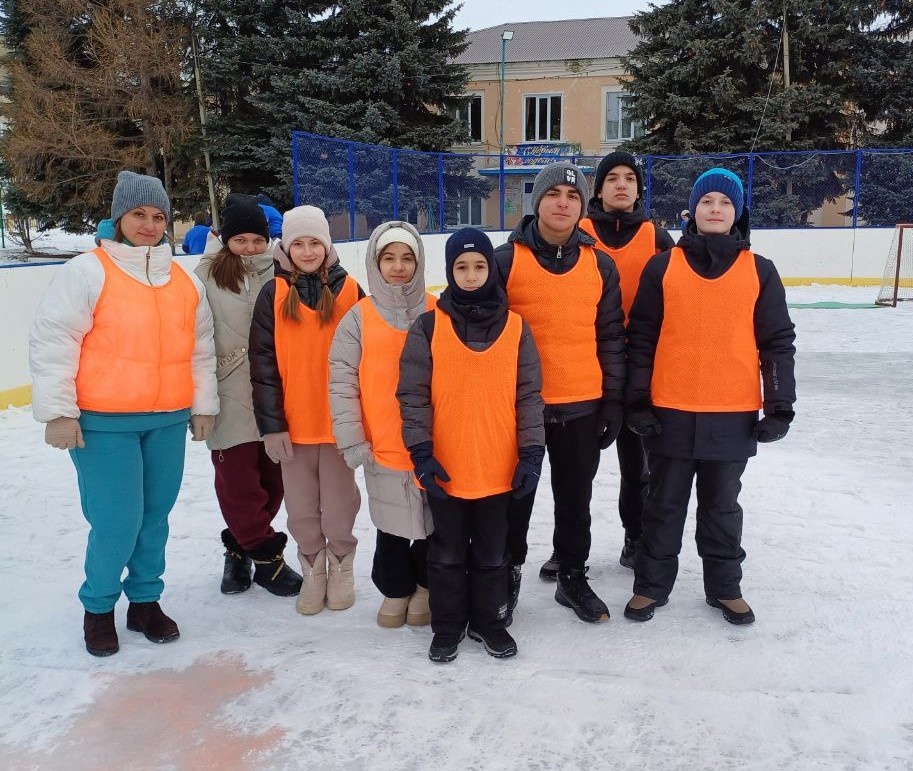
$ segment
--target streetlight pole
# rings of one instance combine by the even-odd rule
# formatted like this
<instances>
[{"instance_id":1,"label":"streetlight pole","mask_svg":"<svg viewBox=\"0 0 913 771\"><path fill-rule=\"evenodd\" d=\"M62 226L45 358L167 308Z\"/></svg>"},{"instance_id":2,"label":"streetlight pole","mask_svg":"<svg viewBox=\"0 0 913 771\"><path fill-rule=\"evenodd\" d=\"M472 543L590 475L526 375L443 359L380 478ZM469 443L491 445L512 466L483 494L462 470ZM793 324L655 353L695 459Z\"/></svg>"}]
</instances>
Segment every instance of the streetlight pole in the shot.
<instances>
[{"instance_id":1,"label":"streetlight pole","mask_svg":"<svg viewBox=\"0 0 913 771\"><path fill-rule=\"evenodd\" d=\"M499 152L502 157L505 151L504 136L504 117L505 83L506 51L507 43L513 38L514 32L510 30L503 30L501 37L502 42L500 76L500 119Z\"/></svg>"}]
</instances>

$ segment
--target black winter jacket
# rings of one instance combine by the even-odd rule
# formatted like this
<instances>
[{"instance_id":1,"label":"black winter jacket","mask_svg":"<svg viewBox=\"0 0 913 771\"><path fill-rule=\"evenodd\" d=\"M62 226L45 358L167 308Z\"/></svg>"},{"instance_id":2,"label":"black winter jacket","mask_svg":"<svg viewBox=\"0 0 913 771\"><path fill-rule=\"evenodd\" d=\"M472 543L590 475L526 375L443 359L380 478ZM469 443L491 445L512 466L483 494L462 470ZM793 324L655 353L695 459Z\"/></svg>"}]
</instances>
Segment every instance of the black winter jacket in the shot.
<instances>
[{"instance_id":1,"label":"black winter jacket","mask_svg":"<svg viewBox=\"0 0 913 771\"><path fill-rule=\"evenodd\" d=\"M624 315L622 310L618 271L612 258L597 249L597 265L603 281L603 291L597 306L596 325L597 356L602 370L602 401L623 401L626 366L625 360ZM577 264L581 245L594 246L596 242L587 234L576 228L567 244L558 246L547 243L538 232L535 215L527 215L508 238L508 242L496 249L494 255L499 271L502 287L506 288L513 262L514 244L519 243L529 247L542 267L555 275L566 273ZM599 410L600 399L564 404L545 405L545 422L564 422L595 413ZM565 298L569 303L573 298Z\"/></svg>"},{"instance_id":2,"label":"black winter jacket","mask_svg":"<svg viewBox=\"0 0 913 771\"><path fill-rule=\"evenodd\" d=\"M397 391L403 425L403 439L407 449L433 440L432 431L431 382L433 363L431 352L431 341L435 325L435 312L431 311L420 315L410 328L400 360L400 376ZM521 334L518 352L516 410L518 448L545 446L543 415L541 362L529 327L524 320ZM448 315L458 338L471 349L478 351L486 350L498 339L506 324L507 315L506 296L500 309L486 309L453 303L446 289L438 302L438 308ZM485 410L485 401L480 401L478 409Z\"/></svg>"},{"instance_id":3,"label":"black winter jacket","mask_svg":"<svg viewBox=\"0 0 913 771\"><path fill-rule=\"evenodd\" d=\"M276 282L272 281L264 285L258 296L253 312L250 335L249 355L254 413L261 436L289 430L284 411L283 387L276 357L274 304ZM295 284L301 302L311 309L316 309L323 286L318 273L299 275ZM337 298L348 275L339 263L334 251L332 255L333 264L328 268L328 286ZM282 254L276 265L276 279L289 282L291 277L286 256ZM359 299L365 296L363 290L359 287Z\"/></svg>"},{"instance_id":4,"label":"black winter jacket","mask_svg":"<svg viewBox=\"0 0 913 771\"><path fill-rule=\"evenodd\" d=\"M603 211L601 198L592 198L589 203L586 217L592 221L597 235L602 243L611 249L625 247L637 233L643 223L647 221L646 212L642 201L638 199L632 212L616 211ZM654 225L655 231L655 248L657 253L671 249L676 243L664 228Z\"/></svg>"},{"instance_id":5,"label":"black winter jacket","mask_svg":"<svg viewBox=\"0 0 913 771\"><path fill-rule=\"evenodd\" d=\"M754 331L759 354L764 413L791 421L796 398L794 369L795 331L788 312L783 284L773 263L760 255L754 256L761 289L754 310ZM751 431L759 418L756 412L699 413L652 407L662 426L662 434L644 440L649 451L672 457L702 460L743 460L756 454L758 446ZM626 391L626 405L629 410L650 407L650 392L655 354L664 319L663 280L670 258L670 251L653 256L645 267L628 324L628 379ZM703 236L695 233L693 223L678 242L691 268L701 276L711 279L721 276L730 268L741 250L749 248L746 226L730 235Z\"/></svg>"}]
</instances>

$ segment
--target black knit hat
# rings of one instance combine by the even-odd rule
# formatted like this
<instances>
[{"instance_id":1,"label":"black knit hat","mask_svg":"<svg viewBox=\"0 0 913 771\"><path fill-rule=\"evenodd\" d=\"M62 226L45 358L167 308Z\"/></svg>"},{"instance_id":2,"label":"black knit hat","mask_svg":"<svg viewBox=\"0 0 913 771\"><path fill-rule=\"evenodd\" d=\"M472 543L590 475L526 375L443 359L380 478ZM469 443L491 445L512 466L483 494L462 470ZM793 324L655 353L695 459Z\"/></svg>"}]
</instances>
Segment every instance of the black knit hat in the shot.
<instances>
[{"instance_id":1,"label":"black knit hat","mask_svg":"<svg viewBox=\"0 0 913 771\"><path fill-rule=\"evenodd\" d=\"M259 235L269 240L269 230L267 218L261 207L256 203L254 198L248 200L231 200L222 213L220 235L223 244L227 244L230 239L237 235L248 233Z\"/></svg>"},{"instance_id":2,"label":"black knit hat","mask_svg":"<svg viewBox=\"0 0 913 771\"><path fill-rule=\"evenodd\" d=\"M454 232L448 239L445 245L445 270L449 291L454 300L463 304L477 304L497 298L498 282L497 264L494 259L494 248L489 238L484 232L474 228L467 227ZM468 252L476 252L485 257L489 267L489 273L486 282L475 291L463 290L457 285L453 275L454 264L461 255Z\"/></svg>"},{"instance_id":3,"label":"black knit hat","mask_svg":"<svg viewBox=\"0 0 913 771\"><path fill-rule=\"evenodd\" d=\"M594 196L600 196L602 186L608 173L617 166L625 166L631 169L635 173L637 184L637 199L642 198L644 188L642 174L637 165L635 157L629 153L622 151L616 151L605 156L598 165L595 177Z\"/></svg>"}]
</instances>

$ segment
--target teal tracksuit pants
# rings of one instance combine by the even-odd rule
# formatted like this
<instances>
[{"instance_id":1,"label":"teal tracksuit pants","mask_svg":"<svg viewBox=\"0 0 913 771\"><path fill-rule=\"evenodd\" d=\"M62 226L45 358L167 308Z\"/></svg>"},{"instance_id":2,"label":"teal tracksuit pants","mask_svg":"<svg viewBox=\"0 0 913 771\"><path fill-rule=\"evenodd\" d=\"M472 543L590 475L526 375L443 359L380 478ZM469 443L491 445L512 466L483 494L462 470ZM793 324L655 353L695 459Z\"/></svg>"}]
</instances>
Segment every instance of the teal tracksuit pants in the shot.
<instances>
[{"instance_id":1,"label":"teal tracksuit pants","mask_svg":"<svg viewBox=\"0 0 913 771\"><path fill-rule=\"evenodd\" d=\"M84 412L80 419L85 447L69 451L77 472L82 510L90 526L85 563L86 578L79 591L79 597L85 609L93 613L106 613L113 609L122 592L133 602L150 602L159 600L164 587L165 547L169 531L168 516L178 495L183 473L188 410L164 413L108 414Z\"/></svg>"}]
</instances>

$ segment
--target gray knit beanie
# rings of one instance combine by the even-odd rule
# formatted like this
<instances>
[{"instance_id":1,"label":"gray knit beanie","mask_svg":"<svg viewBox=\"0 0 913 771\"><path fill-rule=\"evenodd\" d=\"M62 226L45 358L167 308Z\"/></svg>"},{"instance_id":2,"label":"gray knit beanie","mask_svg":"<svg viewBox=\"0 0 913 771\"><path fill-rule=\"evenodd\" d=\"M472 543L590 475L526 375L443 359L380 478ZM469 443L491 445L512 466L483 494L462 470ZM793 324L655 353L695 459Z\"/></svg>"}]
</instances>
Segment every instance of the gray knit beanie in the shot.
<instances>
[{"instance_id":1,"label":"gray knit beanie","mask_svg":"<svg viewBox=\"0 0 913 771\"><path fill-rule=\"evenodd\" d=\"M589 196L589 186L584 174L580 168L569 162L557 162L544 167L535 178L531 195L533 212L537 214L540 201L547 191L562 184L571 186L576 188L581 198L581 217L585 211Z\"/></svg>"},{"instance_id":2,"label":"gray knit beanie","mask_svg":"<svg viewBox=\"0 0 913 771\"><path fill-rule=\"evenodd\" d=\"M156 208L165 213L167 219L171 220L171 205L162 183L157 177L139 174L124 170L119 173L112 197L111 212L111 218L116 224L124 214L138 207L149 206Z\"/></svg>"}]
</instances>

